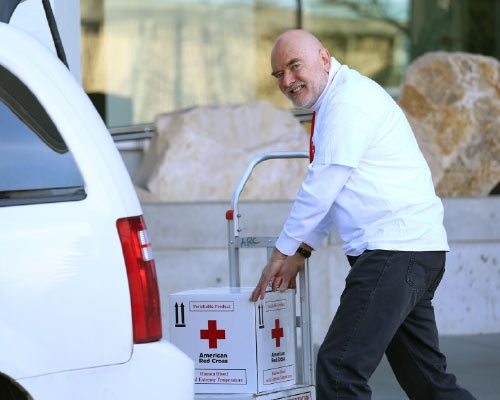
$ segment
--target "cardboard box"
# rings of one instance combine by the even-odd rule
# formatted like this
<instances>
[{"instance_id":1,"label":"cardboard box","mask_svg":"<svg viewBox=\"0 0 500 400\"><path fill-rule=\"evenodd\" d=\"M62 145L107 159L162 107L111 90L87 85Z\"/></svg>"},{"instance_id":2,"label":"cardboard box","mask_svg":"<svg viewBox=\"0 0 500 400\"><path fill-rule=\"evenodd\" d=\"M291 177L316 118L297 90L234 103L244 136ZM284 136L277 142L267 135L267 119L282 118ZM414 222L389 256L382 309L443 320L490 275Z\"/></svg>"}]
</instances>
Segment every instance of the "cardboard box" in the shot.
<instances>
[{"instance_id":1,"label":"cardboard box","mask_svg":"<svg viewBox=\"0 0 500 400\"><path fill-rule=\"evenodd\" d=\"M254 302L249 301L253 288L231 288L227 287L185 291L170 295L170 341L187 354L195 362L195 393L258 393L293 386L296 382L296 349L295 302L294 291L278 292L267 292L264 299Z\"/></svg>"}]
</instances>

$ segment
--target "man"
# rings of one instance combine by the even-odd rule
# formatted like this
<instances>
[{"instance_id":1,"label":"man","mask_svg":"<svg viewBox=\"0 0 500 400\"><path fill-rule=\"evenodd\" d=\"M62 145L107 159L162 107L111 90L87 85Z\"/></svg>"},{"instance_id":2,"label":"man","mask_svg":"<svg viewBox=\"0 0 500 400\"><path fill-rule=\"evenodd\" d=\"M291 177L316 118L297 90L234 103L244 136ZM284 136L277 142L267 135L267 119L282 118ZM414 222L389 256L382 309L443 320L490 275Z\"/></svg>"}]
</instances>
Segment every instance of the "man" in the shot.
<instances>
[{"instance_id":1,"label":"man","mask_svg":"<svg viewBox=\"0 0 500 400\"><path fill-rule=\"evenodd\" d=\"M272 73L276 78L280 89L295 106L315 110L314 157L300 191L271 256L251 297L252 302L263 297L267 286L271 280L273 290L285 290L294 280L312 250L316 248L333 227L337 228L344 243L343 248L351 266L338 309L318 354L316 387L318 400L335 399L371 399L369 379L385 353L400 384L410 399L428 400L437 399L474 399L470 393L457 385L455 377L446 372L446 357L439 351L438 334L431 300L444 272L445 254L449 249L443 222L443 209L441 201L435 194L430 172L402 110L379 85L337 61L310 32L291 29L277 38L271 54Z\"/></svg>"}]
</instances>

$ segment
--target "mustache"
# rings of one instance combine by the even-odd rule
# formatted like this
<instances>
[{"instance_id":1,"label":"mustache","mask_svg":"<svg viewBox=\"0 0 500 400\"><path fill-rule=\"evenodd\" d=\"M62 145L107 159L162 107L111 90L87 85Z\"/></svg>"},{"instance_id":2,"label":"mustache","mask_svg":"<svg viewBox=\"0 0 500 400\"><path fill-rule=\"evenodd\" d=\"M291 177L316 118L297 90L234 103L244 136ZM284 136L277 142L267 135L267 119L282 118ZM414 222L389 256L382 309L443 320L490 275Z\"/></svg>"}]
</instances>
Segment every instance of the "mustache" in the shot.
<instances>
[{"instance_id":1,"label":"mustache","mask_svg":"<svg viewBox=\"0 0 500 400\"><path fill-rule=\"evenodd\" d=\"M286 92L289 93L293 92L296 89L301 86L306 86L306 84L304 82L300 81L299 82L295 82L295 83L291 85L286 88Z\"/></svg>"}]
</instances>

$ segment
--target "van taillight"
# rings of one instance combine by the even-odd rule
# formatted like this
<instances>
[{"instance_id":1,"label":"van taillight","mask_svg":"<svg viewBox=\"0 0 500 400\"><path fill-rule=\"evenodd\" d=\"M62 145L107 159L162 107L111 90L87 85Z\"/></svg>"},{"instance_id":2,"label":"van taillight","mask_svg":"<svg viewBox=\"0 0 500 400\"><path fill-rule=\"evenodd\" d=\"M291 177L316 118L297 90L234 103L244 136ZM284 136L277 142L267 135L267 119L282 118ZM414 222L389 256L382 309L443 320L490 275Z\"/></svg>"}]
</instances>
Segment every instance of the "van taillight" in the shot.
<instances>
[{"instance_id":1,"label":"van taillight","mask_svg":"<svg viewBox=\"0 0 500 400\"><path fill-rule=\"evenodd\" d=\"M117 220L117 226L125 260L129 285L131 301L134 343L143 343L159 340L162 336L161 313L159 292L154 259L143 216L129 217Z\"/></svg>"}]
</instances>

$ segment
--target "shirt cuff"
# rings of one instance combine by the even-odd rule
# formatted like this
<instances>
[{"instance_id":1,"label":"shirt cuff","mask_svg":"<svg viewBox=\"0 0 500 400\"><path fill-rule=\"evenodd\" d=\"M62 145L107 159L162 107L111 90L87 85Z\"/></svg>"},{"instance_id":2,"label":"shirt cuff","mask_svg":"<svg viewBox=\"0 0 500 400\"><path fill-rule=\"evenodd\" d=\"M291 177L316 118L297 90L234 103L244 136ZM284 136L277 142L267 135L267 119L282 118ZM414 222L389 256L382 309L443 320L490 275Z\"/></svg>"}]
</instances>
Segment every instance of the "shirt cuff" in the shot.
<instances>
[{"instance_id":1,"label":"shirt cuff","mask_svg":"<svg viewBox=\"0 0 500 400\"><path fill-rule=\"evenodd\" d=\"M289 236L288 236L283 230L276 241L275 246L281 253L282 253L288 256L291 256L295 254L298 248L302 242L295 239Z\"/></svg>"}]
</instances>

